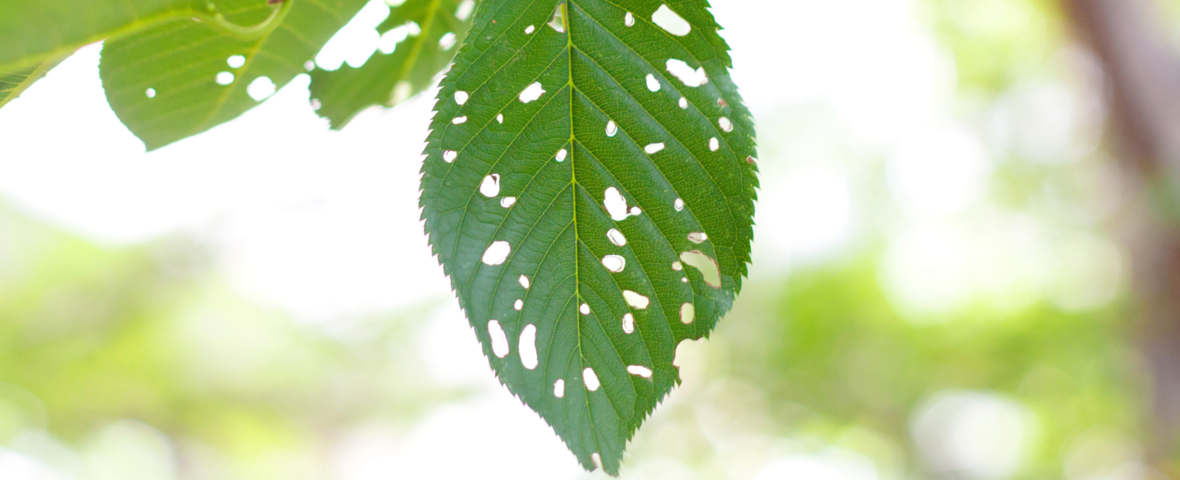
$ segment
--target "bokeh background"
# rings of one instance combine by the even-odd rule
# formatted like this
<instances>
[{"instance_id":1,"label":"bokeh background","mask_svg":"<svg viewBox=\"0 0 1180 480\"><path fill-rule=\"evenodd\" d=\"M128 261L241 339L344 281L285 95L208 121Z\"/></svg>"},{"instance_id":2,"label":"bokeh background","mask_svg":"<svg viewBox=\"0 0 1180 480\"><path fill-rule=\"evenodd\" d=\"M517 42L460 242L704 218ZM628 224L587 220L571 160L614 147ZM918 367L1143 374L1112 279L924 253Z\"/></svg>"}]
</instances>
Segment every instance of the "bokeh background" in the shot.
<instances>
[{"instance_id":1,"label":"bokeh background","mask_svg":"<svg viewBox=\"0 0 1180 480\"><path fill-rule=\"evenodd\" d=\"M1136 196L1114 138L1099 61L1075 35L1057 2L1037 0L732 0L712 2L736 58L734 75L758 123L762 179L751 280L708 342L682 345L677 354L684 381L630 442L623 479L1006 479L1141 480L1173 478L1176 460L1153 434L1152 363L1143 352L1132 256L1121 235L1129 198ZM308 107L305 75L238 120L149 154L107 108L97 76L98 47L82 49L0 112L0 476L3 480L391 479L398 478L605 479L583 471L544 422L498 385L428 248L417 216L417 172L432 101L428 93L389 111L367 110L342 132L332 132ZM369 37L356 30L330 45L317 61L350 58ZM1162 24L1180 26L1180 4L1163 1ZM1165 32L1179 46L1180 27Z\"/></svg>"}]
</instances>

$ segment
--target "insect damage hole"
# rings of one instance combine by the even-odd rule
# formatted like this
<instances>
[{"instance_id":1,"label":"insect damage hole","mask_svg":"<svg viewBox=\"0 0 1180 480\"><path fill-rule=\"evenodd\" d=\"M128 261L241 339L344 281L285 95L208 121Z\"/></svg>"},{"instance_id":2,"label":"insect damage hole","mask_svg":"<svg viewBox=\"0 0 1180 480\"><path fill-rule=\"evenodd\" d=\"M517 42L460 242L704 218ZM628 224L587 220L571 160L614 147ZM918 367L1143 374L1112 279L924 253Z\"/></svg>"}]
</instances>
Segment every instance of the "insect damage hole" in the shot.
<instances>
[{"instance_id":1,"label":"insect damage hole","mask_svg":"<svg viewBox=\"0 0 1180 480\"><path fill-rule=\"evenodd\" d=\"M661 84L655 76L651 74L646 74L646 83L647 89L651 92L657 92L661 89Z\"/></svg>"},{"instance_id":2,"label":"insect damage hole","mask_svg":"<svg viewBox=\"0 0 1180 480\"><path fill-rule=\"evenodd\" d=\"M529 370L534 370L538 365L538 357L536 347L536 336L537 330L536 326L532 324L528 324L523 328L519 338L519 342L518 349L521 362L523 367Z\"/></svg>"},{"instance_id":3,"label":"insect damage hole","mask_svg":"<svg viewBox=\"0 0 1180 480\"><path fill-rule=\"evenodd\" d=\"M488 321L487 328L489 336L491 340L492 348L494 355L499 358L503 358L507 356L510 348L508 342L507 337L501 325L498 321L493 319Z\"/></svg>"},{"instance_id":4,"label":"insect damage hole","mask_svg":"<svg viewBox=\"0 0 1180 480\"><path fill-rule=\"evenodd\" d=\"M457 157L458 152L454 150L445 150L442 157L446 163L453 163Z\"/></svg>"},{"instance_id":5,"label":"insect damage hole","mask_svg":"<svg viewBox=\"0 0 1180 480\"><path fill-rule=\"evenodd\" d=\"M523 299L516 299L513 306L514 310L519 311L523 309L524 304Z\"/></svg>"},{"instance_id":6,"label":"insect damage hole","mask_svg":"<svg viewBox=\"0 0 1180 480\"><path fill-rule=\"evenodd\" d=\"M686 87L700 87L708 82L708 77L703 67L693 68L686 62L675 58L670 58L665 63L667 71L683 83Z\"/></svg>"},{"instance_id":7,"label":"insect damage hole","mask_svg":"<svg viewBox=\"0 0 1180 480\"><path fill-rule=\"evenodd\" d=\"M607 231L607 237L610 242L616 246L622 247L626 245L627 241L623 233L615 228L613 228Z\"/></svg>"},{"instance_id":8,"label":"insect damage hole","mask_svg":"<svg viewBox=\"0 0 1180 480\"><path fill-rule=\"evenodd\" d=\"M601 261L604 267L609 271L613 273L620 273L625 270L626 263L626 259L619 255L606 255Z\"/></svg>"},{"instance_id":9,"label":"insect damage hole","mask_svg":"<svg viewBox=\"0 0 1180 480\"><path fill-rule=\"evenodd\" d=\"M460 125L463 124L467 122L468 118L467 116L457 116L459 117L454 117L452 120L452 124L456 125Z\"/></svg>"},{"instance_id":10,"label":"insect damage hole","mask_svg":"<svg viewBox=\"0 0 1180 480\"><path fill-rule=\"evenodd\" d=\"M579 312L583 315L588 315L592 312L588 304L584 303L582 303L579 308Z\"/></svg>"},{"instance_id":11,"label":"insect damage hole","mask_svg":"<svg viewBox=\"0 0 1180 480\"><path fill-rule=\"evenodd\" d=\"M587 366L583 371L583 379L586 389L592 392L597 391L601 385L598 377L593 369Z\"/></svg>"},{"instance_id":12,"label":"insect damage hole","mask_svg":"<svg viewBox=\"0 0 1180 480\"><path fill-rule=\"evenodd\" d=\"M627 304L632 307L641 310L647 309L650 303L650 298L639 293L629 290L624 290L622 294Z\"/></svg>"},{"instance_id":13,"label":"insect damage hole","mask_svg":"<svg viewBox=\"0 0 1180 480\"><path fill-rule=\"evenodd\" d=\"M708 240L708 235L704 232L691 232L686 236L689 241L696 244L701 244Z\"/></svg>"},{"instance_id":14,"label":"insect damage hole","mask_svg":"<svg viewBox=\"0 0 1180 480\"><path fill-rule=\"evenodd\" d=\"M518 282L525 290L529 289L531 284L528 276L523 274L518 277Z\"/></svg>"},{"instance_id":15,"label":"insect damage hole","mask_svg":"<svg viewBox=\"0 0 1180 480\"><path fill-rule=\"evenodd\" d=\"M678 212L682 211L685 207L685 203L683 199L681 198L677 198L673 203L674 209Z\"/></svg>"},{"instance_id":16,"label":"insect damage hole","mask_svg":"<svg viewBox=\"0 0 1180 480\"><path fill-rule=\"evenodd\" d=\"M633 333L635 329L635 319L632 313L626 313L622 318L622 328L625 334L629 334Z\"/></svg>"},{"instance_id":17,"label":"insect damage hole","mask_svg":"<svg viewBox=\"0 0 1180 480\"><path fill-rule=\"evenodd\" d=\"M456 104L460 105L464 105L468 100L470 96L468 92L464 91L456 91L453 96Z\"/></svg>"},{"instance_id":18,"label":"insect damage hole","mask_svg":"<svg viewBox=\"0 0 1180 480\"><path fill-rule=\"evenodd\" d=\"M667 4L663 4L652 14L652 22L669 33L676 36L687 36L691 31L691 25L682 17L670 8Z\"/></svg>"},{"instance_id":19,"label":"insect damage hole","mask_svg":"<svg viewBox=\"0 0 1180 480\"><path fill-rule=\"evenodd\" d=\"M508 196L501 199L500 204L502 208L511 208L516 203L517 199L516 197Z\"/></svg>"},{"instance_id":20,"label":"insect damage hole","mask_svg":"<svg viewBox=\"0 0 1180 480\"><path fill-rule=\"evenodd\" d=\"M616 123L612 120L607 122L605 129L605 134L609 137L614 137L618 131L618 127Z\"/></svg>"},{"instance_id":21,"label":"insect damage hole","mask_svg":"<svg viewBox=\"0 0 1180 480\"><path fill-rule=\"evenodd\" d=\"M604 192L604 207L611 218L616 221L625 220L629 215L626 199L622 195L616 187L608 187Z\"/></svg>"},{"instance_id":22,"label":"insect damage hole","mask_svg":"<svg viewBox=\"0 0 1180 480\"><path fill-rule=\"evenodd\" d=\"M719 139L715 137L711 137L708 143L708 147L711 152L715 152L719 150L720 146Z\"/></svg>"},{"instance_id":23,"label":"insect damage hole","mask_svg":"<svg viewBox=\"0 0 1180 480\"><path fill-rule=\"evenodd\" d=\"M565 391L565 383L564 379L556 379L554 383L553 393L556 398L563 398Z\"/></svg>"},{"instance_id":24,"label":"insect damage hole","mask_svg":"<svg viewBox=\"0 0 1180 480\"><path fill-rule=\"evenodd\" d=\"M653 143L649 144L644 147L644 151L648 154L655 154L665 149L666 145L661 142Z\"/></svg>"},{"instance_id":25,"label":"insect damage hole","mask_svg":"<svg viewBox=\"0 0 1180 480\"><path fill-rule=\"evenodd\" d=\"M734 130L734 126L731 120L727 117L722 116L718 120L718 125L724 132L729 133Z\"/></svg>"},{"instance_id":26,"label":"insect damage hole","mask_svg":"<svg viewBox=\"0 0 1180 480\"><path fill-rule=\"evenodd\" d=\"M624 20L624 25L627 27L631 27L635 25L635 18L632 12L629 11L625 13Z\"/></svg>"},{"instance_id":27,"label":"insect damage hole","mask_svg":"<svg viewBox=\"0 0 1180 480\"><path fill-rule=\"evenodd\" d=\"M241 68L245 63L246 58L242 55L230 55L226 60L227 65L231 68L236 69Z\"/></svg>"},{"instance_id":28,"label":"insect damage hole","mask_svg":"<svg viewBox=\"0 0 1180 480\"><path fill-rule=\"evenodd\" d=\"M683 324L690 324L694 321L695 317L695 307L693 303L684 303L681 307L679 312L680 320Z\"/></svg>"},{"instance_id":29,"label":"insect damage hole","mask_svg":"<svg viewBox=\"0 0 1180 480\"><path fill-rule=\"evenodd\" d=\"M560 163L565 161L568 157L568 152L567 150L563 148L556 153L555 157L555 161L559 162Z\"/></svg>"},{"instance_id":30,"label":"insect damage hole","mask_svg":"<svg viewBox=\"0 0 1180 480\"><path fill-rule=\"evenodd\" d=\"M150 99L155 98L155 97L157 93L155 89L153 88L147 88L145 91L145 96Z\"/></svg>"},{"instance_id":31,"label":"insect damage hole","mask_svg":"<svg viewBox=\"0 0 1180 480\"><path fill-rule=\"evenodd\" d=\"M268 76L259 76L252 81L247 87L247 93L254 101L261 101L273 95L276 90L276 85Z\"/></svg>"},{"instance_id":32,"label":"insect damage hole","mask_svg":"<svg viewBox=\"0 0 1180 480\"><path fill-rule=\"evenodd\" d=\"M626 369L630 374L641 377L647 379L651 379L653 374L652 370L650 368L640 365L629 365Z\"/></svg>"},{"instance_id":33,"label":"insect damage hole","mask_svg":"<svg viewBox=\"0 0 1180 480\"><path fill-rule=\"evenodd\" d=\"M715 259L698 250L693 250L681 253L680 258L683 263L696 269L700 272L705 283L711 287L716 288L721 288L721 281L719 267Z\"/></svg>"},{"instance_id":34,"label":"insect damage hole","mask_svg":"<svg viewBox=\"0 0 1180 480\"><path fill-rule=\"evenodd\" d=\"M235 77L233 73L227 71L223 71L218 73L215 77L215 81L218 85L225 86L229 85L234 82Z\"/></svg>"},{"instance_id":35,"label":"insect damage hole","mask_svg":"<svg viewBox=\"0 0 1180 480\"><path fill-rule=\"evenodd\" d=\"M565 10L566 4L561 2L557 7L552 17L547 25L554 30L560 33L565 33Z\"/></svg>"},{"instance_id":36,"label":"insect damage hole","mask_svg":"<svg viewBox=\"0 0 1180 480\"><path fill-rule=\"evenodd\" d=\"M491 198L496 197L500 191L500 174L491 174L484 177L479 189L480 193L486 197Z\"/></svg>"},{"instance_id":37,"label":"insect damage hole","mask_svg":"<svg viewBox=\"0 0 1180 480\"><path fill-rule=\"evenodd\" d=\"M482 262L487 265L492 266L500 265L504 263L511 251L511 245L506 241L496 241L491 243L484 253L482 258Z\"/></svg>"},{"instance_id":38,"label":"insect damage hole","mask_svg":"<svg viewBox=\"0 0 1180 480\"><path fill-rule=\"evenodd\" d=\"M534 82L521 91L518 98L523 103L530 103L538 99L546 92L541 83L539 82Z\"/></svg>"}]
</instances>

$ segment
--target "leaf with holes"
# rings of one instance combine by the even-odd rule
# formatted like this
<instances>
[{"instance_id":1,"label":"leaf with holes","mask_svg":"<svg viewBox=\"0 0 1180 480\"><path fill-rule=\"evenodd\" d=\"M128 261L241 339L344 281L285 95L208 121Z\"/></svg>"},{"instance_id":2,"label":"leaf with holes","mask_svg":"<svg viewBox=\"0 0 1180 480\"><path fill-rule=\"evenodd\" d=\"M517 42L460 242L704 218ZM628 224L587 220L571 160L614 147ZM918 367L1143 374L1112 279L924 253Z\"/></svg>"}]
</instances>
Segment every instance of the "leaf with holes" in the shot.
<instances>
[{"instance_id":1,"label":"leaf with holes","mask_svg":"<svg viewBox=\"0 0 1180 480\"><path fill-rule=\"evenodd\" d=\"M450 62L466 34L476 0L406 0L401 6L391 7L390 15L377 29L382 35L377 52L358 69L345 65L334 71L318 68L311 72L310 93L320 115L329 119L333 129L343 128L361 109L375 105L391 106L431 86L435 75Z\"/></svg>"},{"instance_id":2,"label":"leaf with holes","mask_svg":"<svg viewBox=\"0 0 1180 480\"><path fill-rule=\"evenodd\" d=\"M704 337L730 307L747 271L756 185L752 120L728 74L731 60L706 1L484 0L477 9L471 32L441 86L423 167L421 204L429 238L499 379L552 426L585 467L617 473L625 444L664 395L680 380L673 362L679 342Z\"/></svg>"},{"instance_id":3,"label":"leaf with holes","mask_svg":"<svg viewBox=\"0 0 1180 480\"><path fill-rule=\"evenodd\" d=\"M100 65L100 73L109 103L120 119L152 150L208 129L237 116L253 107L307 68L306 64L322 45L364 5L365 0L288 0L276 6L265 0L217 0L216 7L226 20L237 25L265 25L263 31L245 37L202 21L187 19L170 21L132 35L106 41Z\"/></svg>"}]
</instances>

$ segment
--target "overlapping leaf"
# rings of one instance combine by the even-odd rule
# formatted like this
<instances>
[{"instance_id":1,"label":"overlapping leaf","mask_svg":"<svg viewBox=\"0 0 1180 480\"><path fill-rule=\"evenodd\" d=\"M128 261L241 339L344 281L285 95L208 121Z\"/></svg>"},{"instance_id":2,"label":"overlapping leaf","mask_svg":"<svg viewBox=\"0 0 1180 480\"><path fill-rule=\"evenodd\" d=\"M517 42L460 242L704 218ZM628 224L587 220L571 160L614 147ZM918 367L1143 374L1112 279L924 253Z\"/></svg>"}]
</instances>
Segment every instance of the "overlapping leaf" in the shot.
<instances>
[{"instance_id":1,"label":"overlapping leaf","mask_svg":"<svg viewBox=\"0 0 1180 480\"><path fill-rule=\"evenodd\" d=\"M22 68L11 72L6 72L0 68L0 108L21 94L60 62L65 56L48 59L31 67Z\"/></svg>"},{"instance_id":2,"label":"overlapping leaf","mask_svg":"<svg viewBox=\"0 0 1180 480\"><path fill-rule=\"evenodd\" d=\"M206 17L211 13L203 0L0 0L0 67L10 72L31 68L49 58L59 58L75 51L78 47L116 35L123 34L164 21L179 18Z\"/></svg>"},{"instance_id":3,"label":"overlapping leaf","mask_svg":"<svg viewBox=\"0 0 1180 480\"><path fill-rule=\"evenodd\" d=\"M680 378L673 362L678 342L704 337L730 307L745 274L749 256L756 181L752 123L728 74L730 59L706 0L484 0L478 7L471 32L441 87L423 168L421 206L431 242L498 377L556 430L583 465L617 473L626 441Z\"/></svg>"},{"instance_id":4,"label":"overlapping leaf","mask_svg":"<svg viewBox=\"0 0 1180 480\"><path fill-rule=\"evenodd\" d=\"M317 113L329 119L333 128L341 128L364 108L375 105L390 106L431 86L434 76L450 62L466 34L475 0L407 0L402 4L391 8L390 16L378 27L378 32L385 36L408 35L390 51L378 51L357 69L346 65L337 70L330 71L317 68L311 73L312 81L310 88L311 97L319 106Z\"/></svg>"},{"instance_id":5,"label":"overlapping leaf","mask_svg":"<svg viewBox=\"0 0 1180 480\"><path fill-rule=\"evenodd\" d=\"M215 9L234 25L264 25L263 31L245 37L206 22L186 19L168 21L146 30L105 42L99 70L109 103L119 117L151 150L200 132L240 115L306 69L306 63L338 29L346 23L364 4L366 0L286 0L280 7L263 0L217 0ZM267 21L284 7L277 18Z\"/></svg>"}]
</instances>

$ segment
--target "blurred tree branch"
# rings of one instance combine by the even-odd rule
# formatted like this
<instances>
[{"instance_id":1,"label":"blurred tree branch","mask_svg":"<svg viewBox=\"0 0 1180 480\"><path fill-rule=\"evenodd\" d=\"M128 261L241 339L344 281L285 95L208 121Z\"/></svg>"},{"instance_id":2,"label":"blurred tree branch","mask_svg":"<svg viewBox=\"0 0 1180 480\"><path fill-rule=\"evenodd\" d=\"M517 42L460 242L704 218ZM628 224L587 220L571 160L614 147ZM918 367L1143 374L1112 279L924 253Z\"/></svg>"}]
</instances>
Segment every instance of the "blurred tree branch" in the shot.
<instances>
[{"instance_id":1,"label":"blurred tree branch","mask_svg":"<svg viewBox=\"0 0 1180 480\"><path fill-rule=\"evenodd\" d=\"M1130 225L1127 241L1134 257L1135 293L1139 301L1141 342L1153 374L1153 404L1155 415L1149 427L1155 434L1151 455L1162 462L1180 448L1180 223L1176 222L1174 192L1180 191L1180 58L1156 21L1159 17L1152 0L1061 0L1076 31L1091 47L1104 70L1111 115L1117 129L1119 145L1130 177L1134 178L1138 198L1131 200Z\"/></svg>"}]
</instances>

